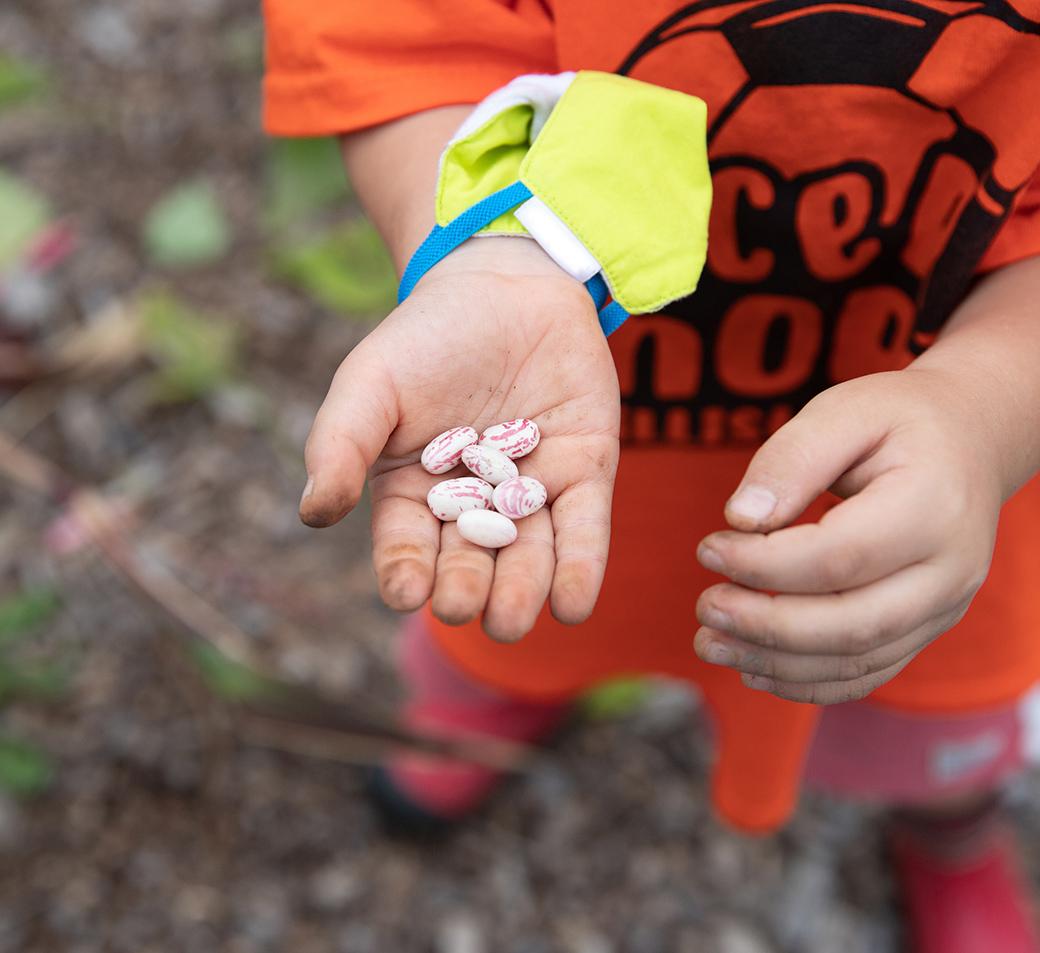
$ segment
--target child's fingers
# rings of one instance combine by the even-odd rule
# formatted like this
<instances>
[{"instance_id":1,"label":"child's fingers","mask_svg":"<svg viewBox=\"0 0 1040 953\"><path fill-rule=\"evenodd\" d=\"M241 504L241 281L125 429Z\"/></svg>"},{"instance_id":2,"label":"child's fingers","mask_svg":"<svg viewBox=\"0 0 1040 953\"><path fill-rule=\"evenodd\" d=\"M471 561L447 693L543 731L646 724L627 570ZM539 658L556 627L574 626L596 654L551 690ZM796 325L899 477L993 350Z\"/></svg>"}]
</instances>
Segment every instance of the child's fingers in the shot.
<instances>
[{"instance_id":1,"label":"child's fingers","mask_svg":"<svg viewBox=\"0 0 1040 953\"><path fill-rule=\"evenodd\" d=\"M859 656L841 655L809 655L764 648L722 631L703 626L697 633L694 643L696 653L704 662L734 669L746 675L777 681L802 684L840 682L856 682L887 669L919 651L939 634L942 627L931 621L897 640Z\"/></svg>"},{"instance_id":2,"label":"child's fingers","mask_svg":"<svg viewBox=\"0 0 1040 953\"><path fill-rule=\"evenodd\" d=\"M543 509L517 523L518 537L513 544L497 552L493 583L483 623L485 631L494 639L507 642L516 641L532 628L549 594L554 574L555 560L552 522L548 509Z\"/></svg>"},{"instance_id":3,"label":"child's fingers","mask_svg":"<svg viewBox=\"0 0 1040 953\"><path fill-rule=\"evenodd\" d=\"M698 549L698 560L707 568L750 587L781 592L820 593L851 589L875 581L936 552L948 525L929 507L930 492L900 471L889 471L879 476L859 493L851 496L826 513L820 522L787 527L768 534L722 531L704 538Z\"/></svg>"},{"instance_id":4,"label":"child's fingers","mask_svg":"<svg viewBox=\"0 0 1040 953\"><path fill-rule=\"evenodd\" d=\"M495 559L493 551L475 545L461 538L455 522L446 522L441 528L441 540L432 598L432 611L437 618L449 625L459 625L472 621L482 613L487 603L494 573Z\"/></svg>"},{"instance_id":5,"label":"child's fingers","mask_svg":"<svg viewBox=\"0 0 1040 953\"><path fill-rule=\"evenodd\" d=\"M301 519L309 525L319 527L332 525L353 509L361 495L368 469L383 449L398 420L396 397L392 381L381 362L370 354L371 349L363 341L341 364L312 426L305 452L308 481L300 505Z\"/></svg>"},{"instance_id":6,"label":"child's fingers","mask_svg":"<svg viewBox=\"0 0 1040 953\"><path fill-rule=\"evenodd\" d=\"M575 624L585 621L592 612L603 580L609 545L613 481L598 480L575 484L565 489L553 502L551 513L555 536L556 567L550 598L552 613L557 620L565 624Z\"/></svg>"},{"instance_id":7,"label":"child's fingers","mask_svg":"<svg viewBox=\"0 0 1040 953\"><path fill-rule=\"evenodd\" d=\"M743 683L749 688L768 692L788 701L820 705L842 704L863 699L898 675L915 656L911 655L888 668L854 681L845 681L801 684L767 679L756 676L742 676Z\"/></svg>"},{"instance_id":8,"label":"child's fingers","mask_svg":"<svg viewBox=\"0 0 1040 953\"><path fill-rule=\"evenodd\" d=\"M882 418L871 413L873 406L850 396L847 388L841 395L834 390L824 392L806 405L800 412L765 442L754 455L737 490L726 504L725 515L730 525L737 530L768 532L787 525L799 516L812 501L836 482L839 477L870 452L884 434Z\"/></svg>"},{"instance_id":9,"label":"child's fingers","mask_svg":"<svg viewBox=\"0 0 1040 953\"><path fill-rule=\"evenodd\" d=\"M372 520L373 562L381 597L389 607L398 611L415 611L428 600L433 584L435 565L440 544L440 523L425 504L404 496L374 495Z\"/></svg>"},{"instance_id":10,"label":"child's fingers","mask_svg":"<svg viewBox=\"0 0 1040 953\"><path fill-rule=\"evenodd\" d=\"M961 611L971 598L952 591L946 572L922 562L869 585L845 592L813 595L781 594L773 596L727 583L708 588L698 600L697 615L702 625L728 632L752 644L796 654L862 656L899 639L934 618Z\"/></svg>"}]
</instances>

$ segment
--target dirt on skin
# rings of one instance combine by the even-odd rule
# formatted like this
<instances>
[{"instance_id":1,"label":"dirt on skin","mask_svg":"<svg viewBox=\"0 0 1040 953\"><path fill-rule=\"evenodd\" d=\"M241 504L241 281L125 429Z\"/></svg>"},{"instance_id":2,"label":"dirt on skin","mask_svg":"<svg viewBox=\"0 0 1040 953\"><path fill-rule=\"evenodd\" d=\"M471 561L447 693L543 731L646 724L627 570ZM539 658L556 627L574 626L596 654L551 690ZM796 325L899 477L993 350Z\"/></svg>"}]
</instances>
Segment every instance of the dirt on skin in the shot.
<instances>
[{"instance_id":1,"label":"dirt on skin","mask_svg":"<svg viewBox=\"0 0 1040 953\"><path fill-rule=\"evenodd\" d=\"M421 953L892 953L900 939L874 811L808 797L788 830L766 839L743 839L718 826L706 808L707 747L697 705L681 688L665 686L627 716L586 723L568 733L536 769L511 783L485 812L444 842L417 844L387 838L363 795L363 768L240 740L224 699L204 688L169 619L78 540L76 526L51 503L6 479L0 480L0 578L5 596L31 587L55 589L62 604L24 651L69 664L72 682L55 700L19 698L0 708L3 735L28 741L55 759L51 786L33 797L0 796L0 953L211 953ZM301 292L270 277L263 214L267 147L258 124L260 21L252 0L122 0L94 5L55 0L6 0L0 9L2 50L45 67L52 87L46 103L0 111L0 166L41 193L76 232L78 249L48 280L52 303L11 336L29 347L97 321L113 305L132 307L142 289L159 286L236 330L241 344L238 381L205 398L164 405L147 399L148 361L138 358L110 372L41 386L30 401L0 409L4 432L22 427L27 446L118 503L146 556L168 566L249 635L254 651L286 680L384 712L398 698L390 667L395 619L377 600L368 560L366 515L360 512L335 529L315 533L298 524L294 507L303 482L301 444L336 363L365 332L365 321L330 314ZM150 265L141 240L142 220L170 187L201 175L214 186L234 237L226 255L184 272ZM1016 816L1035 875L1040 829L1035 778L1017 787ZM332 220L357 214L346 201L327 213Z\"/></svg>"}]
</instances>

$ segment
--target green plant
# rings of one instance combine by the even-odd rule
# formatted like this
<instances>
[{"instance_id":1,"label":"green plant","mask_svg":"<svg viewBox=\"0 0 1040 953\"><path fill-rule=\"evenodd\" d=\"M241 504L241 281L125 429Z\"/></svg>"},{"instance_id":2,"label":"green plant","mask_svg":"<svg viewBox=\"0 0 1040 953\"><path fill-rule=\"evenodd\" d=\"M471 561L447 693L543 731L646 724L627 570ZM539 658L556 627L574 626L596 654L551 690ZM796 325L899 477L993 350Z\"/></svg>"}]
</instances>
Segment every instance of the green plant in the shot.
<instances>
[{"instance_id":1,"label":"green plant","mask_svg":"<svg viewBox=\"0 0 1040 953\"><path fill-rule=\"evenodd\" d=\"M396 277L391 260L379 236L367 220L358 219L328 231L314 239L300 243L284 243L273 251L272 264L275 274L295 285L322 305L347 315L383 313L394 305L396 294Z\"/></svg>"},{"instance_id":2,"label":"green plant","mask_svg":"<svg viewBox=\"0 0 1040 953\"><path fill-rule=\"evenodd\" d=\"M46 71L36 64L0 52L0 109L22 104L42 97L47 91L50 85L50 80Z\"/></svg>"},{"instance_id":3,"label":"green plant","mask_svg":"<svg viewBox=\"0 0 1040 953\"><path fill-rule=\"evenodd\" d=\"M144 227L145 244L152 259L158 264L173 268L186 268L213 263L225 255L231 244L230 227L212 185L200 179L182 183L167 194L154 205L148 215Z\"/></svg>"},{"instance_id":4,"label":"green plant","mask_svg":"<svg viewBox=\"0 0 1040 953\"><path fill-rule=\"evenodd\" d=\"M45 197L18 178L0 169L0 269L9 264L25 251L30 242L47 223L50 217L50 209Z\"/></svg>"},{"instance_id":5,"label":"green plant","mask_svg":"<svg viewBox=\"0 0 1040 953\"><path fill-rule=\"evenodd\" d=\"M192 647L191 656L200 671L204 681L214 694L229 701L241 702L259 698L266 698L278 693L279 687L275 682L257 673L247 666L228 658L213 646L203 643L198 643Z\"/></svg>"},{"instance_id":6,"label":"green plant","mask_svg":"<svg viewBox=\"0 0 1040 953\"><path fill-rule=\"evenodd\" d=\"M341 206L350 193L341 156L335 140L331 138L280 139L272 143L268 156L264 208L265 225L273 232L280 232L305 222L309 216Z\"/></svg>"},{"instance_id":7,"label":"green plant","mask_svg":"<svg viewBox=\"0 0 1040 953\"><path fill-rule=\"evenodd\" d=\"M52 616L61 604L55 590L44 588L22 590L0 601L0 703L8 703L17 698L53 698L61 695L68 685L69 671L67 664L26 659L19 650L29 635ZM32 795L46 788L54 774L53 761L46 752L29 742L0 734L0 789L17 796Z\"/></svg>"},{"instance_id":8,"label":"green plant","mask_svg":"<svg viewBox=\"0 0 1040 953\"><path fill-rule=\"evenodd\" d=\"M238 338L232 326L209 315L198 312L167 291L152 291L144 294L138 301L144 348L157 366L151 379L152 397L160 403L175 403L196 400L209 396L233 380L237 366Z\"/></svg>"},{"instance_id":9,"label":"green plant","mask_svg":"<svg viewBox=\"0 0 1040 953\"><path fill-rule=\"evenodd\" d=\"M646 678L621 678L608 681L586 692L581 698L581 709L588 718L605 720L621 718L633 712L642 706L651 690Z\"/></svg>"}]
</instances>

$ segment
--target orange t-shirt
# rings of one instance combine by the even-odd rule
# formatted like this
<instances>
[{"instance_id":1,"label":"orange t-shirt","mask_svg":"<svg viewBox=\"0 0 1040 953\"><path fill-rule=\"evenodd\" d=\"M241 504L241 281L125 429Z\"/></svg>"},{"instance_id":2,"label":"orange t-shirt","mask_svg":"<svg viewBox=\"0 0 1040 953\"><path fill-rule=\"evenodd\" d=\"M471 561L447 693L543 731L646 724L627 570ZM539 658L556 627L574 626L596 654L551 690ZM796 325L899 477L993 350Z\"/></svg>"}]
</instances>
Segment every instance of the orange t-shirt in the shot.
<instances>
[{"instance_id":1,"label":"orange t-shirt","mask_svg":"<svg viewBox=\"0 0 1040 953\"><path fill-rule=\"evenodd\" d=\"M855 376L902 367L931 342L979 273L1040 252L1040 0L891 0L885 3L766 0L642 0L385 0L375 5L268 0L267 127L279 135L343 133L436 106L476 101L519 73L585 69L613 71L701 96L707 103L714 197L707 265L697 292L660 313L632 319L611 340L623 394L623 451L616 494L611 556L600 604L589 623L569 630L545 617L518 646L495 645L474 626L437 630L443 649L474 674L510 692L556 698L618 673L655 672L697 681L720 718L715 793L721 811L741 827L764 829L781 821L794 803L800 767L816 716L814 709L743 689L735 673L700 664L692 652L695 598L714 579L693 561L695 542L721 525L721 510L755 447L822 389ZM1005 507L990 576L965 618L872 697L875 702L923 712L969 710L1008 702L1040 678L1040 481L1032 481ZM651 477L664 508L645 509L642 489Z\"/></svg>"}]
</instances>

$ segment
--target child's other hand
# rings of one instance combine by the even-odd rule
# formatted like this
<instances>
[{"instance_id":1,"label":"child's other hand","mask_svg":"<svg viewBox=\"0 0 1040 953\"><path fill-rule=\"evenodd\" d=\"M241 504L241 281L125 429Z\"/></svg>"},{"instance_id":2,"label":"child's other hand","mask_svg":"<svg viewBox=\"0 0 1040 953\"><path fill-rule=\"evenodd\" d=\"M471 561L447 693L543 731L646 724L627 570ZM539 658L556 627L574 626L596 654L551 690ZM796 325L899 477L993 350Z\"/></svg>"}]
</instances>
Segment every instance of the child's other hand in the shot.
<instances>
[{"instance_id":1,"label":"child's other hand","mask_svg":"<svg viewBox=\"0 0 1040 953\"><path fill-rule=\"evenodd\" d=\"M988 572L1002 497L988 425L951 379L936 371L912 369L854 379L820 394L758 450L725 513L732 529L707 536L698 549L699 562L733 580L707 589L699 599L696 651L703 660L741 670L745 684L792 700L825 704L860 699L895 676L920 650L959 621ZM808 504L828 488L844 499L817 523L790 526Z\"/></svg>"},{"instance_id":2,"label":"child's other hand","mask_svg":"<svg viewBox=\"0 0 1040 953\"><path fill-rule=\"evenodd\" d=\"M430 271L411 296L348 355L338 370L307 442L306 457L309 482L300 506L301 519L315 527L336 523L358 503L367 474L372 498L373 558L381 596L391 608L410 612L432 597L433 612L446 623L461 624L484 614L484 629L496 639L513 640L528 632L548 597L555 617L568 624L582 621L591 613L601 584L608 550L611 500L618 456L619 400L615 369L588 292L558 269L534 243L518 238L483 238L469 242ZM454 522L442 524L428 510L425 497L432 484L449 477L428 475L417 461L428 440L457 424L482 428L518 417L534 418L543 432L539 447L519 465L547 486L550 506L518 523L518 541L496 553L461 540Z\"/></svg>"}]
</instances>

